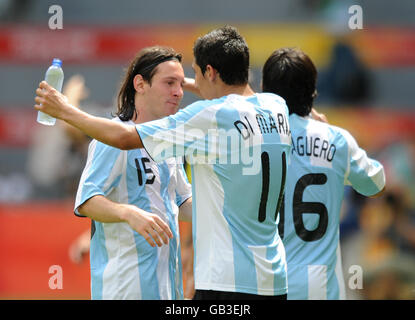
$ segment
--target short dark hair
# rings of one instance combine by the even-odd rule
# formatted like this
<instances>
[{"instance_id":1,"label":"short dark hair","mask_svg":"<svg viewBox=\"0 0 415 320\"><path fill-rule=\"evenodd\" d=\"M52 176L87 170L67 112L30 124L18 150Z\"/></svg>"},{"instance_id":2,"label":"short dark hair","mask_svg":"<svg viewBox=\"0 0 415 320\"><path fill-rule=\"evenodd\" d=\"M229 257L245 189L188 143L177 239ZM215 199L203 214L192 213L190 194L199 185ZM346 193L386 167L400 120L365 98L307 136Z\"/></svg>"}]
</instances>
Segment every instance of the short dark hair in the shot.
<instances>
[{"instance_id":1,"label":"short dark hair","mask_svg":"<svg viewBox=\"0 0 415 320\"><path fill-rule=\"evenodd\" d=\"M118 105L116 114L123 122L137 117L134 100L136 91L134 87L133 80L137 74L141 74L144 80L148 82L150 85L153 77L157 71L157 66L165 61L174 60L181 62L182 58L181 54L179 54L173 49L169 47L157 46L150 47L147 47L139 51L128 67L123 80L118 96Z\"/></svg>"},{"instance_id":2,"label":"short dark hair","mask_svg":"<svg viewBox=\"0 0 415 320\"><path fill-rule=\"evenodd\" d=\"M262 75L262 83L263 91L274 93L285 99L289 110L289 114L295 113L301 116L307 116L311 111L316 93L317 70L311 59L302 50L291 48L284 48L274 51L264 64Z\"/></svg>"},{"instance_id":3,"label":"short dark hair","mask_svg":"<svg viewBox=\"0 0 415 320\"><path fill-rule=\"evenodd\" d=\"M225 84L232 85L240 85L248 83L249 65L249 50L244 38L240 35L235 27L229 26L225 26L214 30L198 38L195 42L193 50L196 63L201 69L203 75L206 70L206 66L210 65L219 72L220 77Z\"/></svg>"}]
</instances>

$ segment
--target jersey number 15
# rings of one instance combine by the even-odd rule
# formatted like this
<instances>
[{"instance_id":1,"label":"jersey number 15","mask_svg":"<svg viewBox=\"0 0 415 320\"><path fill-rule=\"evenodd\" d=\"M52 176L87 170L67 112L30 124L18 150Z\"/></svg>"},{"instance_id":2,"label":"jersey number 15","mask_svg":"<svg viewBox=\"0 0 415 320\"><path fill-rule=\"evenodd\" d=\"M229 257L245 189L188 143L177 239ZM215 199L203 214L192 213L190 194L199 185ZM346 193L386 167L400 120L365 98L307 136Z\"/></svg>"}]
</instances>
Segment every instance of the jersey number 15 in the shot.
<instances>
[{"instance_id":1,"label":"jersey number 15","mask_svg":"<svg viewBox=\"0 0 415 320\"><path fill-rule=\"evenodd\" d=\"M150 162L150 159L146 157L142 157L144 158L141 158L141 163L144 170L144 172L146 175L146 179L145 184L153 184L155 179L155 176L151 168L147 168L145 164ZM143 184L143 176L139 161L138 161L137 157L135 160L136 168L137 168L138 182L139 186L142 186ZM147 178L147 174L151 174L151 178L149 179Z\"/></svg>"}]
</instances>

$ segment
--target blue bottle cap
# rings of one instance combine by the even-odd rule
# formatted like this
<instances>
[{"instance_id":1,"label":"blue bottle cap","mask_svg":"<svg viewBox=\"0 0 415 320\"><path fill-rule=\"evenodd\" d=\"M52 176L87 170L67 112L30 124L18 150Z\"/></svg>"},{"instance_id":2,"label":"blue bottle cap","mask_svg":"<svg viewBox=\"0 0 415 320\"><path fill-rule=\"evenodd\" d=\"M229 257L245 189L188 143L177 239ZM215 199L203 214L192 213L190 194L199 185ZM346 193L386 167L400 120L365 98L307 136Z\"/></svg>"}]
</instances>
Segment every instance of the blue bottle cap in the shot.
<instances>
[{"instance_id":1,"label":"blue bottle cap","mask_svg":"<svg viewBox=\"0 0 415 320\"><path fill-rule=\"evenodd\" d=\"M54 58L52 64L53 65L55 65L61 67L62 65L62 61L60 59L56 58Z\"/></svg>"}]
</instances>

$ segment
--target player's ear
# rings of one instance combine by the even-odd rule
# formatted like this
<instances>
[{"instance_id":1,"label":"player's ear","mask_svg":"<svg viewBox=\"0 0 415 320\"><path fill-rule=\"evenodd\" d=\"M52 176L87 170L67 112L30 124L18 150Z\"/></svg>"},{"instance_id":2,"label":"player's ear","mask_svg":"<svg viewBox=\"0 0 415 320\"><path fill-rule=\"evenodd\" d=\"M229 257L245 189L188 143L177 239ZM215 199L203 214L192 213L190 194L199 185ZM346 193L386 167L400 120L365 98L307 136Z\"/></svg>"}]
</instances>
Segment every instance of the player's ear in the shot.
<instances>
[{"instance_id":1,"label":"player's ear","mask_svg":"<svg viewBox=\"0 0 415 320\"><path fill-rule=\"evenodd\" d=\"M205 76L208 80L212 81L212 82L216 80L216 78L218 75L219 74L217 70L210 65L208 64L206 67Z\"/></svg>"},{"instance_id":2,"label":"player's ear","mask_svg":"<svg viewBox=\"0 0 415 320\"><path fill-rule=\"evenodd\" d=\"M143 78L141 74L137 74L133 79L133 81L134 89L139 93L143 93L144 91L145 80Z\"/></svg>"}]
</instances>

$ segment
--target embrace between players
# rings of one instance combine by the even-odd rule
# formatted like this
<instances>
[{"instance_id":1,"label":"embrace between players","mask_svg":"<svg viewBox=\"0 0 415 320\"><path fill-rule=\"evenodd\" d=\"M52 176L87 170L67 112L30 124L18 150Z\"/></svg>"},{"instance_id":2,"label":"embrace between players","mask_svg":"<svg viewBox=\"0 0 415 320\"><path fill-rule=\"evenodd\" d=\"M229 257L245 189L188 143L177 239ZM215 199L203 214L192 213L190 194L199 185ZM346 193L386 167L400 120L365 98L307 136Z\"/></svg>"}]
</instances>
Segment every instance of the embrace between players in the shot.
<instances>
[{"instance_id":1,"label":"embrace between players","mask_svg":"<svg viewBox=\"0 0 415 320\"><path fill-rule=\"evenodd\" d=\"M183 292L178 219L191 220L194 252L194 299L345 299L339 242L339 218L345 183L367 197L377 195L385 188L384 168L378 161L370 159L346 130L327 124L324 117L312 109L316 91L317 70L309 57L300 50L284 48L274 51L263 66L262 83L263 93L255 93L248 84L249 51L245 41L235 28L226 25L196 39L193 49L195 80L185 78L180 57L173 49L156 46L141 50L130 65L119 93L117 116L111 120L92 116L69 104L64 96L42 81L36 91L35 108L73 125L94 139L90 145L87 163L81 178L75 204L75 214L92 218L94 226L90 245L91 299L183 299ZM235 153L253 155L259 170L249 171L243 161L231 161ZM184 88L203 98L178 111ZM191 166L192 186L187 180L181 163L184 156ZM211 148L226 132L230 142ZM289 130L277 130L278 121L289 123Z\"/></svg>"}]
</instances>

